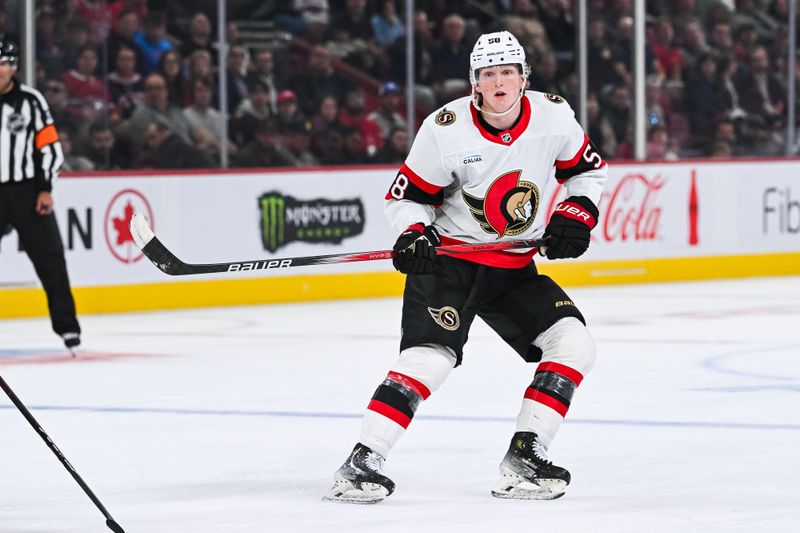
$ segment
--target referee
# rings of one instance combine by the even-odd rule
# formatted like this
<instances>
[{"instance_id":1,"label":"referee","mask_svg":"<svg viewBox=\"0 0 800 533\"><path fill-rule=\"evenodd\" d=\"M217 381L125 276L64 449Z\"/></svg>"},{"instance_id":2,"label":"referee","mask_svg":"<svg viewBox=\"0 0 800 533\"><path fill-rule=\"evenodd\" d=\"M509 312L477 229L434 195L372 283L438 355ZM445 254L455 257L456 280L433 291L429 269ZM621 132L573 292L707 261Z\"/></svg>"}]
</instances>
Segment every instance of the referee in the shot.
<instances>
[{"instance_id":1,"label":"referee","mask_svg":"<svg viewBox=\"0 0 800 533\"><path fill-rule=\"evenodd\" d=\"M12 41L0 39L0 230L10 224L17 231L20 242L28 255L46 292L53 330L61 336L69 351L80 344L80 328L70 287L62 242L53 210L52 186L63 161L63 155L54 123L46 102L39 92L15 79L18 57L18 46Z\"/></svg>"}]
</instances>

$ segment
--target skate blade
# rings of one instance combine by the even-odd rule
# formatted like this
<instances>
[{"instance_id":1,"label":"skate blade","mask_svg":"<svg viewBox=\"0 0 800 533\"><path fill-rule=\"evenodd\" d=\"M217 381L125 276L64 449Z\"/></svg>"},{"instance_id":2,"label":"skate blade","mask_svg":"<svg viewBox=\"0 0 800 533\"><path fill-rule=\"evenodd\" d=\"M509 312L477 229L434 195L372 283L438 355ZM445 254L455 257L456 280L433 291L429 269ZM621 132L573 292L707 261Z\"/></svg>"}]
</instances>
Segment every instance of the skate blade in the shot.
<instances>
[{"instance_id":1,"label":"skate blade","mask_svg":"<svg viewBox=\"0 0 800 533\"><path fill-rule=\"evenodd\" d=\"M565 493L567 485L565 481L558 479L539 479L534 483L526 480L518 476L512 476L504 475L495 486L491 493L495 497L505 499L532 500L552 500L562 497Z\"/></svg>"},{"instance_id":2,"label":"skate blade","mask_svg":"<svg viewBox=\"0 0 800 533\"><path fill-rule=\"evenodd\" d=\"M338 503L361 504L373 504L381 502L388 494L387 488L373 483L362 483L360 489L355 487L351 482L344 480L337 480L332 488L322 498L323 501Z\"/></svg>"}]
</instances>

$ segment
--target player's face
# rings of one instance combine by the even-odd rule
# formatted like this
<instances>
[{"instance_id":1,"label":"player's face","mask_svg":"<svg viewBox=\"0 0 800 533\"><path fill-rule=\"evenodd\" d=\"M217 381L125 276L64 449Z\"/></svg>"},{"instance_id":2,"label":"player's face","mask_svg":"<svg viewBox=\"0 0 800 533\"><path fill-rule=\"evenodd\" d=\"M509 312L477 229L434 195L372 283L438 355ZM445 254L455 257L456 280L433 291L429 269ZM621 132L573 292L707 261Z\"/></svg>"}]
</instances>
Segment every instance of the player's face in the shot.
<instances>
[{"instance_id":1,"label":"player's face","mask_svg":"<svg viewBox=\"0 0 800 533\"><path fill-rule=\"evenodd\" d=\"M516 65L501 65L494 67L486 67L479 71L476 91L483 96L483 109L495 113L502 113L508 110L516 101L523 87L524 80Z\"/></svg>"},{"instance_id":2,"label":"player's face","mask_svg":"<svg viewBox=\"0 0 800 533\"><path fill-rule=\"evenodd\" d=\"M0 61L0 93L5 93L9 88L10 83L12 78L16 72L17 69L15 65L8 61Z\"/></svg>"}]
</instances>

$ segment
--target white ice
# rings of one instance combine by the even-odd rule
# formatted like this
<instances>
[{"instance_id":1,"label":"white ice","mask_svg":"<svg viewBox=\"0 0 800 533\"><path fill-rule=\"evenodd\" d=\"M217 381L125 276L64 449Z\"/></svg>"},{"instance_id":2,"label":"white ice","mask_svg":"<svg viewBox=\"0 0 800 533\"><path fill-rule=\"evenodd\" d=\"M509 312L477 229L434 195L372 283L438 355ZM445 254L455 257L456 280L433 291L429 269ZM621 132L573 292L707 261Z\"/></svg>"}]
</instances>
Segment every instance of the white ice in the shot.
<instances>
[{"instance_id":1,"label":"white ice","mask_svg":"<svg viewBox=\"0 0 800 533\"><path fill-rule=\"evenodd\" d=\"M524 393L535 368L525 364L481 322L475 323L462 365L424 405L386 463L387 472L397 483L396 493L378 506L324 504L321 497L358 436L361 412L397 354L401 300L389 299L83 317L84 347L78 360L68 359L45 319L0 321L0 372L127 533L350 532L728 532L800 532L800 277L731 281L574 289L569 292L587 317L598 346L599 362L576 394L568 419L550 449L552 459L571 470L574 479L565 498L553 501L504 501L489 496ZM4 394L0 394L0 533L84 533L108 531L100 513Z\"/></svg>"}]
</instances>

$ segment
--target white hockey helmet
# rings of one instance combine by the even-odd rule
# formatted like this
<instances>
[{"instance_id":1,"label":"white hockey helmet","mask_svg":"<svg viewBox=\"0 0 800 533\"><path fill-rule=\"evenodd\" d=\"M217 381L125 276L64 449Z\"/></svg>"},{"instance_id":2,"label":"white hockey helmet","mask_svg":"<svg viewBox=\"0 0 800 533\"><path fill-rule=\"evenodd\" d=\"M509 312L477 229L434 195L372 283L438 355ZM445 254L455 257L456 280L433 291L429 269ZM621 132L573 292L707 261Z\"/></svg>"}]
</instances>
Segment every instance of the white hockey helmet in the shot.
<instances>
[{"instance_id":1,"label":"white hockey helmet","mask_svg":"<svg viewBox=\"0 0 800 533\"><path fill-rule=\"evenodd\" d=\"M523 77L527 79L530 73L530 69L525 60L525 51L515 36L507 31L501 31L481 35L477 41L470 55L470 81L473 86L477 83L479 69L487 67L509 64L518 64Z\"/></svg>"}]
</instances>

